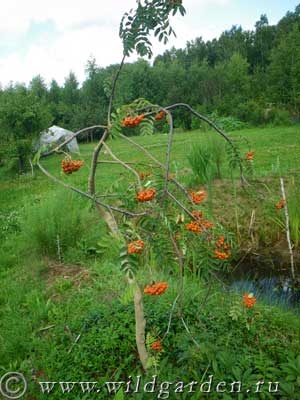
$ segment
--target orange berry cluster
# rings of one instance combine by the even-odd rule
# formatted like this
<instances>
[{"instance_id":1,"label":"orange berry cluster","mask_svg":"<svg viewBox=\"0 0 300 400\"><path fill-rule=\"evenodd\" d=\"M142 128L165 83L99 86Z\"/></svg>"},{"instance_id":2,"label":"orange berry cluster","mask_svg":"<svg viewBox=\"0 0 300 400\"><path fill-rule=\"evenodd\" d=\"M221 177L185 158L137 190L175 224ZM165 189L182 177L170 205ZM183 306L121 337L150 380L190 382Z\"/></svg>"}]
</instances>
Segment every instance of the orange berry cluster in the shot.
<instances>
[{"instance_id":1,"label":"orange berry cluster","mask_svg":"<svg viewBox=\"0 0 300 400\"><path fill-rule=\"evenodd\" d=\"M251 151L247 152L245 156L245 160L250 161L251 161L255 158L254 157L255 152L254 151Z\"/></svg>"},{"instance_id":2,"label":"orange berry cluster","mask_svg":"<svg viewBox=\"0 0 300 400\"><path fill-rule=\"evenodd\" d=\"M206 192L202 190L199 191L190 193L191 199L194 204L198 204L202 202L202 201L206 199Z\"/></svg>"},{"instance_id":3,"label":"orange berry cluster","mask_svg":"<svg viewBox=\"0 0 300 400\"><path fill-rule=\"evenodd\" d=\"M137 240L128 244L127 249L128 247L128 253L131 254L137 254L142 252L144 248L144 241L142 240Z\"/></svg>"},{"instance_id":4,"label":"orange berry cluster","mask_svg":"<svg viewBox=\"0 0 300 400\"><path fill-rule=\"evenodd\" d=\"M254 297L252 293L249 294L247 293L243 295L243 303L245 307L250 308L254 306L256 302L256 298Z\"/></svg>"},{"instance_id":5,"label":"orange berry cluster","mask_svg":"<svg viewBox=\"0 0 300 400\"><path fill-rule=\"evenodd\" d=\"M225 243L225 239L223 235L221 235L216 243L216 245L218 248L223 247Z\"/></svg>"},{"instance_id":6,"label":"orange berry cluster","mask_svg":"<svg viewBox=\"0 0 300 400\"><path fill-rule=\"evenodd\" d=\"M278 210L279 209L285 208L283 207L287 204L286 203L284 199L281 199L278 203L277 202L275 206Z\"/></svg>"},{"instance_id":7,"label":"orange berry cluster","mask_svg":"<svg viewBox=\"0 0 300 400\"><path fill-rule=\"evenodd\" d=\"M160 112L156 114L155 119L156 120L162 120L165 116L165 112L164 111L160 111Z\"/></svg>"},{"instance_id":8,"label":"orange berry cluster","mask_svg":"<svg viewBox=\"0 0 300 400\"><path fill-rule=\"evenodd\" d=\"M193 211L191 212L192 216L198 220L201 220L203 215L202 211L198 210L197 211Z\"/></svg>"},{"instance_id":9,"label":"orange berry cluster","mask_svg":"<svg viewBox=\"0 0 300 400\"><path fill-rule=\"evenodd\" d=\"M202 229L209 229L213 227L213 222L212 222L205 220L202 219L202 213L199 209L199 211L192 211L192 213L191 213L194 218L196 218L196 221L191 221L190 223L186 224L186 229L195 233L200 233L204 230Z\"/></svg>"},{"instance_id":10,"label":"orange berry cluster","mask_svg":"<svg viewBox=\"0 0 300 400\"><path fill-rule=\"evenodd\" d=\"M201 233L202 231L201 225L200 225L198 221L191 221L190 223L186 224L186 230L196 233Z\"/></svg>"},{"instance_id":11,"label":"orange berry cluster","mask_svg":"<svg viewBox=\"0 0 300 400\"><path fill-rule=\"evenodd\" d=\"M201 222L202 228L203 226L206 230L207 229L213 228L213 222L204 220Z\"/></svg>"},{"instance_id":12,"label":"orange berry cluster","mask_svg":"<svg viewBox=\"0 0 300 400\"><path fill-rule=\"evenodd\" d=\"M167 282L159 282L150 286L148 284L144 289L144 293L151 295L160 295L164 293L168 286Z\"/></svg>"},{"instance_id":13,"label":"orange berry cluster","mask_svg":"<svg viewBox=\"0 0 300 400\"><path fill-rule=\"evenodd\" d=\"M225 260L229 258L230 256L230 254L223 251L217 250L219 249L215 249L214 252L214 258L218 258L220 260Z\"/></svg>"},{"instance_id":14,"label":"orange berry cluster","mask_svg":"<svg viewBox=\"0 0 300 400\"><path fill-rule=\"evenodd\" d=\"M131 117L129 116L122 120L122 123L121 123L123 127L133 127L138 126L145 117L144 115L137 115L139 116Z\"/></svg>"},{"instance_id":15,"label":"orange berry cluster","mask_svg":"<svg viewBox=\"0 0 300 400\"><path fill-rule=\"evenodd\" d=\"M162 343L161 345L161 340L156 340L158 341L153 342L151 345L152 350L159 351L163 350Z\"/></svg>"},{"instance_id":16,"label":"orange berry cluster","mask_svg":"<svg viewBox=\"0 0 300 400\"><path fill-rule=\"evenodd\" d=\"M154 198L156 194L156 190L154 189L146 189L137 193L136 198L137 201L142 202L150 201Z\"/></svg>"},{"instance_id":17,"label":"orange berry cluster","mask_svg":"<svg viewBox=\"0 0 300 400\"><path fill-rule=\"evenodd\" d=\"M147 173L140 172L139 175L140 179L143 180L147 177L148 177L152 174L149 172L145 172Z\"/></svg>"},{"instance_id":18,"label":"orange berry cluster","mask_svg":"<svg viewBox=\"0 0 300 400\"><path fill-rule=\"evenodd\" d=\"M216 243L217 250L216 248L214 251L214 258L217 258L221 260L225 260L229 258L231 254L230 252L231 248L230 246L225 243L225 239L223 235L221 235Z\"/></svg>"},{"instance_id":19,"label":"orange berry cluster","mask_svg":"<svg viewBox=\"0 0 300 400\"><path fill-rule=\"evenodd\" d=\"M79 170L84 163L82 160L75 160L67 159L63 159L61 163L62 168L63 172L67 174L71 174L76 171Z\"/></svg>"}]
</instances>

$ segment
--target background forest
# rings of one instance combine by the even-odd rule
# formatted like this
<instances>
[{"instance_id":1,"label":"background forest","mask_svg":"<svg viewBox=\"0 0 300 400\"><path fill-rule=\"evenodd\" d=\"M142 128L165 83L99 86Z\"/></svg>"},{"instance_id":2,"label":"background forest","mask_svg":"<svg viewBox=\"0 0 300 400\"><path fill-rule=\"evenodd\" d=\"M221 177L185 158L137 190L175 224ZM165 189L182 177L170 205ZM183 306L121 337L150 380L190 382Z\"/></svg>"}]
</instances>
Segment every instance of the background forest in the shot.
<instances>
[{"instance_id":1,"label":"background forest","mask_svg":"<svg viewBox=\"0 0 300 400\"><path fill-rule=\"evenodd\" d=\"M217 39L205 42L199 37L187 43L185 48L168 50L154 59L153 65L143 59L125 65L118 84L115 103L116 107L142 97L162 106L183 100L199 111L209 116L227 130L239 129L249 125L255 126L268 124L277 125L284 125L299 121L300 109L300 3L293 12L289 11L276 25L269 25L267 16L263 14L252 32L243 30L241 26L234 26L225 32ZM0 88L0 160L4 163L5 154L19 158L19 166L22 170L22 155L28 154L32 138L42 130L54 124L75 131L83 127L99 123L105 119L112 79L119 65L113 65L103 68L97 64L94 58L87 60L85 81L80 85L74 73L70 72L62 87L53 79L48 88L42 76L34 76L28 86L21 83L11 83L8 87ZM199 127L199 122L185 112L178 112L175 116L175 127L186 129L194 129ZM90 138L97 138L97 131L92 131Z\"/></svg>"}]
</instances>

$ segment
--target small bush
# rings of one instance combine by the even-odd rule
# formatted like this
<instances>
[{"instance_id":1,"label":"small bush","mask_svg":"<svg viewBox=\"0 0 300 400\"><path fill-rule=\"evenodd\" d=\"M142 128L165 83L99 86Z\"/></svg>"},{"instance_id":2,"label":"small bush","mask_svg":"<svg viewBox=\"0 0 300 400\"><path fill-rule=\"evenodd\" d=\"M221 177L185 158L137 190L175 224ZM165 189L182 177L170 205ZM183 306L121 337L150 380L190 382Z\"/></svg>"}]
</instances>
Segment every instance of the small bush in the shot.
<instances>
[{"instance_id":1,"label":"small bush","mask_svg":"<svg viewBox=\"0 0 300 400\"><path fill-rule=\"evenodd\" d=\"M196 116L192 115L191 118L191 128L192 130L201 129L201 131L205 131L205 132L209 130L209 126L206 122L202 121L198 118ZM203 106L204 105L200 106L200 105L193 108L198 112L203 115L208 115L209 111L208 113L207 107Z\"/></svg>"},{"instance_id":2,"label":"small bush","mask_svg":"<svg viewBox=\"0 0 300 400\"><path fill-rule=\"evenodd\" d=\"M250 100L249 102L245 103L239 104L236 110L236 114L242 121L246 121L255 126L260 125L266 124L265 108L254 100Z\"/></svg>"},{"instance_id":3,"label":"small bush","mask_svg":"<svg viewBox=\"0 0 300 400\"><path fill-rule=\"evenodd\" d=\"M244 129L248 127L247 123L243 122L237 118L232 116L220 116L216 113L213 113L209 115L209 117L217 126L225 131L232 131Z\"/></svg>"},{"instance_id":4,"label":"small bush","mask_svg":"<svg viewBox=\"0 0 300 400\"><path fill-rule=\"evenodd\" d=\"M255 126L261 125L265 125L269 124L275 126L284 126L292 124L291 123L290 113L286 110L277 108L271 105L261 104L253 100L251 100L246 103L242 103L237 107L236 114L242 121L246 121Z\"/></svg>"},{"instance_id":5,"label":"small bush","mask_svg":"<svg viewBox=\"0 0 300 400\"><path fill-rule=\"evenodd\" d=\"M282 126L291 125L291 119L288 111L286 110L279 109L275 108L277 109L272 109L267 113L269 121L273 126Z\"/></svg>"}]
</instances>

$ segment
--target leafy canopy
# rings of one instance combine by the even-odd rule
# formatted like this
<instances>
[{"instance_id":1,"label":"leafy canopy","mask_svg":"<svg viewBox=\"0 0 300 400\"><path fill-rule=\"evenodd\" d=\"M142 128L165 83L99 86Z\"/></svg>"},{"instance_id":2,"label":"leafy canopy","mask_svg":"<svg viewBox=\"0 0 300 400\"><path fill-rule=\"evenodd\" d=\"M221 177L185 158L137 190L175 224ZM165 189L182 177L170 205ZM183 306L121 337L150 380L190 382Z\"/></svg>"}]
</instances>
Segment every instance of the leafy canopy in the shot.
<instances>
[{"instance_id":1,"label":"leafy canopy","mask_svg":"<svg viewBox=\"0 0 300 400\"><path fill-rule=\"evenodd\" d=\"M141 56L145 56L152 57L152 44L148 38L150 33L154 32L154 36L158 36L159 41L163 41L166 44L170 35L175 33L173 29L170 25L169 16L172 12L173 17L178 11L183 15L185 14L185 10L181 3L181 0L144 0L146 1L137 0L138 5L136 10L131 10L123 16L120 25L119 35L123 42L123 50L124 56L129 56L134 50Z\"/></svg>"}]
</instances>

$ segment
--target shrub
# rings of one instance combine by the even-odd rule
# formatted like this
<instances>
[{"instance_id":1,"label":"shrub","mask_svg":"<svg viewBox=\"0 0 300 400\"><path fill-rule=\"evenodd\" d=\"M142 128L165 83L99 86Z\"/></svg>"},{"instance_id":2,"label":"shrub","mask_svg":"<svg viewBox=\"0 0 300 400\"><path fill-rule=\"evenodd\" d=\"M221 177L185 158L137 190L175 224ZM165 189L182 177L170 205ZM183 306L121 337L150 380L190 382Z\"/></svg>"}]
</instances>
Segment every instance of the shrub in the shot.
<instances>
[{"instance_id":1,"label":"shrub","mask_svg":"<svg viewBox=\"0 0 300 400\"><path fill-rule=\"evenodd\" d=\"M220 116L216 113L214 111L209 117L217 126L225 131L232 131L244 129L248 127L248 125L237 118L233 116Z\"/></svg>"},{"instance_id":2,"label":"shrub","mask_svg":"<svg viewBox=\"0 0 300 400\"><path fill-rule=\"evenodd\" d=\"M261 104L253 100L251 100L246 103L240 104L236 110L236 114L242 121L246 121L255 126L260 125L270 124L276 126L287 125L291 125L291 120L289 112L287 110L276 108L271 105Z\"/></svg>"},{"instance_id":3,"label":"shrub","mask_svg":"<svg viewBox=\"0 0 300 400\"><path fill-rule=\"evenodd\" d=\"M275 126L281 126L290 125L291 123L291 119L288 111L286 110L276 108L272 108L274 109L269 110L267 116L270 123Z\"/></svg>"},{"instance_id":4,"label":"shrub","mask_svg":"<svg viewBox=\"0 0 300 400\"><path fill-rule=\"evenodd\" d=\"M253 100L249 100L251 101L245 103L239 104L236 111L236 115L243 121L246 121L255 126L265 124L266 122L265 115L265 111L264 107L257 102Z\"/></svg>"}]
</instances>

